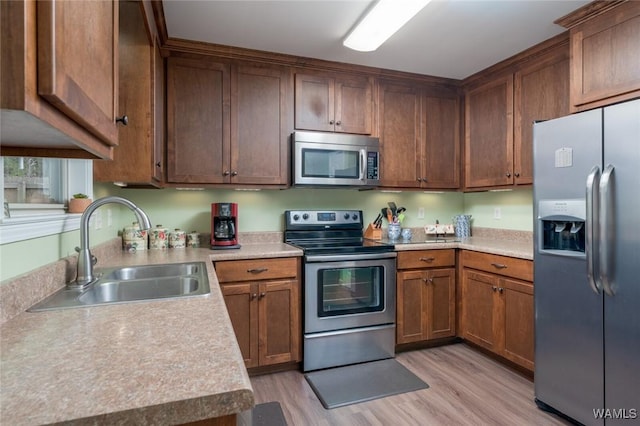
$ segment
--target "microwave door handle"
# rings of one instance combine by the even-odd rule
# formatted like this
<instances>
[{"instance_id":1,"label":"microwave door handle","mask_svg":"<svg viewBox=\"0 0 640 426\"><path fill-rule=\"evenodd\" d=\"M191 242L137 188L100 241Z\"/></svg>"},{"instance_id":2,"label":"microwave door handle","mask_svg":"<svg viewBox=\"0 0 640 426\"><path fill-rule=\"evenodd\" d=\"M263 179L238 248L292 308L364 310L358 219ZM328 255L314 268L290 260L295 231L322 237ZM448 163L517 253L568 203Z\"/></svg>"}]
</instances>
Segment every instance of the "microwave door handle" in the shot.
<instances>
[{"instance_id":1,"label":"microwave door handle","mask_svg":"<svg viewBox=\"0 0 640 426\"><path fill-rule=\"evenodd\" d=\"M612 183L611 181L614 177L614 166L609 164L604 170L599 184L600 194L600 212L599 225L600 251L599 272L603 288L606 294L610 296L614 296L614 291L611 276L611 266L613 255L613 240L610 235L613 235L613 228L614 224L612 215L613 205L613 191L611 187Z\"/></svg>"},{"instance_id":2,"label":"microwave door handle","mask_svg":"<svg viewBox=\"0 0 640 426\"><path fill-rule=\"evenodd\" d=\"M596 278L595 265L596 253L599 241L596 240L596 235L599 231L599 227L598 223L599 217L597 190L599 186L600 174L600 170L598 166L594 166L588 176L586 182L586 218L585 223L586 237L586 261L588 282L591 288L596 294L600 294L602 286Z\"/></svg>"},{"instance_id":3,"label":"microwave door handle","mask_svg":"<svg viewBox=\"0 0 640 426\"><path fill-rule=\"evenodd\" d=\"M366 158L366 150L362 149L360 151L360 173L359 180L363 181L365 180Z\"/></svg>"}]
</instances>

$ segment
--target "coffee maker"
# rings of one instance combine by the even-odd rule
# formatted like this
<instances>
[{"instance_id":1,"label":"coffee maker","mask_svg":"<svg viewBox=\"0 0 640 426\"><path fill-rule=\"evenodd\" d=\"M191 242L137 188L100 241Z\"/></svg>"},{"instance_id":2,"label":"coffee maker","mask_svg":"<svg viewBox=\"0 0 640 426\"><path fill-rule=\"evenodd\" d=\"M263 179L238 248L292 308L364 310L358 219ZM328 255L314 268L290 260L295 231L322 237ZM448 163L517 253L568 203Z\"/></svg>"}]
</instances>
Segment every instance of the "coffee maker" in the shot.
<instances>
[{"instance_id":1,"label":"coffee maker","mask_svg":"<svg viewBox=\"0 0 640 426\"><path fill-rule=\"evenodd\" d=\"M241 247L238 243L238 208L237 203L211 203L211 249L236 249Z\"/></svg>"}]
</instances>

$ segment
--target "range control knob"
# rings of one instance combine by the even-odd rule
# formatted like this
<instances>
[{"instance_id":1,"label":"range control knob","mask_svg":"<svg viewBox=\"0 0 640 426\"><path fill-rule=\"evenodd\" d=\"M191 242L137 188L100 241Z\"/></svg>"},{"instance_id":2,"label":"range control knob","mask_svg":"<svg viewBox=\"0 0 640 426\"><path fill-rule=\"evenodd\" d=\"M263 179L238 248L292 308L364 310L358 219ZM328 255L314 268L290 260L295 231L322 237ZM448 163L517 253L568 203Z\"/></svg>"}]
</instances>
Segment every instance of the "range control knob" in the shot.
<instances>
[{"instance_id":1,"label":"range control knob","mask_svg":"<svg viewBox=\"0 0 640 426\"><path fill-rule=\"evenodd\" d=\"M300 216L298 214L294 214L293 217L294 221L295 221L299 220Z\"/></svg>"},{"instance_id":2,"label":"range control knob","mask_svg":"<svg viewBox=\"0 0 640 426\"><path fill-rule=\"evenodd\" d=\"M309 214L308 213L304 213L302 217L303 217L304 220L307 220L309 218Z\"/></svg>"},{"instance_id":3,"label":"range control knob","mask_svg":"<svg viewBox=\"0 0 640 426\"><path fill-rule=\"evenodd\" d=\"M349 213L345 213L344 215L344 219L349 219L350 215Z\"/></svg>"},{"instance_id":4,"label":"range control knob","mask_svg":"<svg viewBox=\"0 0 640 426\"><path fill-rule=\"evenodd\" d=\"M352 216L352 219L355 220L353 221L358 220L358 215L354 213Z\"/></svg>"}]
</instances>

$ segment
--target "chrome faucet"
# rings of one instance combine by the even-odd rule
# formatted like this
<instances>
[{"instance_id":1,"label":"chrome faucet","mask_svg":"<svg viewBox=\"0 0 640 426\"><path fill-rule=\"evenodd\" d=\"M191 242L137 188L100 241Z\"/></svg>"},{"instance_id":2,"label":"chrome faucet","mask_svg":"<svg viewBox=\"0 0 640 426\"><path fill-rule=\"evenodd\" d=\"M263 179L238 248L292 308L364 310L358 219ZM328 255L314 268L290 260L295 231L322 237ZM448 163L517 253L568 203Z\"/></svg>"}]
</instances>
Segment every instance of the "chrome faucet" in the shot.
<instances>
[{"instance_id":1,"label":"chrome faucet","mask_svg":"<svg viewBox=\"0 0 640 426\"><path fill-rule=\"evenodd\" d=\"M146 213L132 202L124 198L115 196L110 196L98 199L90 204L81 216L80 231L80 247L76 247L76 251L78 251L77 274L76 280L68 284L69 287L78 288L83 288L97 280L93 273L93 267L97 260L91 253L89 247L89 220L93 212L99 207L105 204L112 203L123 204L133 211L137 217L142 230L151 229L151 223Z\"/></svg>"}]
</instances>

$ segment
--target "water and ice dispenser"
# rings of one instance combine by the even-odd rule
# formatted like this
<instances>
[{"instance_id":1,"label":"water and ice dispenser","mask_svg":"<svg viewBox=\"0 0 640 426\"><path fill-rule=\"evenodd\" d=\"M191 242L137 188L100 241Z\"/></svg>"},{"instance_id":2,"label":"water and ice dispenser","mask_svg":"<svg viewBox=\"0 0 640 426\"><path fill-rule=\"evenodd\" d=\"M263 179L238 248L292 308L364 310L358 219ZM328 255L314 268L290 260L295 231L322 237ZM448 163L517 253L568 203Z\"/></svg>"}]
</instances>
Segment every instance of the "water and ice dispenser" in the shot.
<instances>
[{"instance_id":1,"label":"water and ice dispenser","mask_svg":"<svg viewBox=\"0 0 640 426\"><path fill-rule=\"evenodd\" d=\"M586 209L585 199L577 199L575 200L540 200L538 206L538 224L539 228L538 237L538 250L542 253L554 254L559 255L581 257L585 256L585 239L586 231L585 227Z\"/></svg>"}]
</instances>

